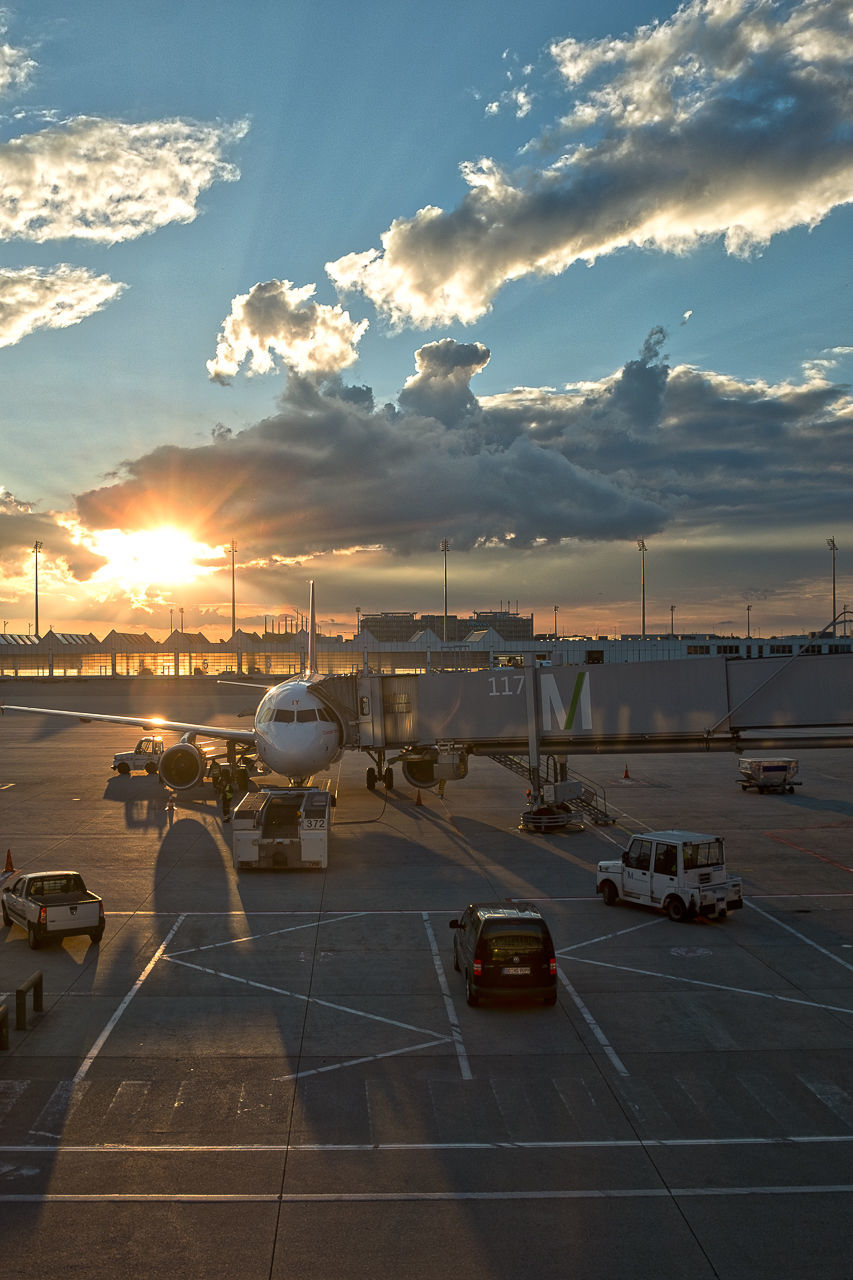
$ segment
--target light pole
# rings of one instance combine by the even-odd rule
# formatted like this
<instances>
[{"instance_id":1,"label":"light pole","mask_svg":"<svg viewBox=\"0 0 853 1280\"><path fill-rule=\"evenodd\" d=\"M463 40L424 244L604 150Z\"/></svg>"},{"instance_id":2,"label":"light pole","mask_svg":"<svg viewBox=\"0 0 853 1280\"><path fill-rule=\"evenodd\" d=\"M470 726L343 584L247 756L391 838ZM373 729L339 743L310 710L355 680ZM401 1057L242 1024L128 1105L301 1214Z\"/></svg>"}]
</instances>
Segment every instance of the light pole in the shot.
<instances>
[{"instance_id":1,"label":"light pole","mask_svg":"<svg viewBox=\"0 0 853 1280\"><path fill-rule=\"evenodd\" d=\"M173 627L173 618L174 608L170 607L169 611L170 615L170 637L173 632L174 628Z\"/></svg>"},{"instance_id":2,"label":"light pole","mask_svg":"<svg viewBox=\"0 0 853 1280\"><path fill-rule=\"evenodd\" d=\"M826 539L826 545L831 550L832 556L832 632L834 638L837 634L836 627L836 562L837 546L834 535Z\"/></svg>"},{"instance_id":3,"label":"light pole","mask_svg":"<svg viewBox=\"0 0 853 1280\"><path fill-rule=\"evenodd\" d=\"M356 628L356 636L358 637L360 634L360 619L361 609L358 605L355 610L356 614L357 627Z\"/></svg>"},{"instance_id":4,"label":"light pole","mask_svg":"<svg viewBox=\"0 0 853 1280\"><path fill-rule=\"evenodd\" d=\"M443 638L445 645L447 642L447 553L449 549L449 540L443 539L440 546L444 556L444 631Z\"/></svg>"},{"instance_id":5,"label":"light pole","mask_svg":"<svg viewBox=\"0 0 853 1280\"><path fill-rule=\"evenodd\" d=\"M642 638L646 639L645 591L645 574L644 567L646 547L645 540L641 538L637 540L637 546L641 553L641 578Z\"/></svg>"},{"instance_id":6,"label":"light pole","mask_svg":"<svg viewBox=\"0 0 853 1280\"><path fill-rule=\"evenodd\" d=\"M752 607L751 603L747 603L746 607L747 617L747 639L751 639L750 624L750 616Z\"/></svg>"},{"instance_id":7,"label":"light pole","mask_svg":"<svg viewBox=\"0 0 853 1280\"><path fill-rule=\"evenodd\" d=\"M232 640L236 632L236 604L235 581L235 559L237 547L236 541L232 540L229 548L231 556L232 602L231 612L232 632Z\"/></svg>"},{"instance_id":8,"label":"light pole","mask_svg":"<svg viewBox=\"0 0 853 1280\"><path fill-rule=\"evenodd\" d=\"M559 606L555 604L553 608L554 608L554 637L555 645L558 641L558 628L557 617Z\"/></svg>"},{"instance_id":9,"label":"light pole","mask_svg":"<svg viewBox=\"0 0 853 1280\"><path fill-rule=\"evenodd\" d=\"M670 605L671 617L671 635L674 636L674 614L676 607L675 603Z\"/></svg>"},{"instance_id":10,"label":"light pole","mask_svg":"<svg viewBox=\"0 0 853 1280\"><path fill-rule=\"evenodd\" d=\"M35 570L34 590L35 606L35 635L38 640L39 637L39 618L38 595L38 557L43 545L42 542L37 540L33 546Z\"/></svg>"},{"instance_id":11,"label":"light pole","mask_svg":"<svg viewBox=\"0 0 853 1280\"><path fill-rule=\"evenodd\" d=\"M183 624L184 616L184 608L179 606L180 622L180 631L183 635L184 628Z\"/></svg>"}]
</instances>

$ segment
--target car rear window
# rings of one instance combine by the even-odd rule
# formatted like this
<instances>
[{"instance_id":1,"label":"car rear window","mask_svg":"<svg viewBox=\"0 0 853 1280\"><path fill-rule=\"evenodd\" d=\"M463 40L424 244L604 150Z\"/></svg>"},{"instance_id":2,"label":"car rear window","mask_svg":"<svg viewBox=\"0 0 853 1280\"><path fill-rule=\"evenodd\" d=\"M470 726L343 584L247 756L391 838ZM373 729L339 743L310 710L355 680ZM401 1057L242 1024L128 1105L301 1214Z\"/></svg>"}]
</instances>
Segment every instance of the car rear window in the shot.
<instances>
[{"instance_id":1,"label":"car rear window","mask_svg":"<svg viewBox=\"0 0 853 1280\"><path fill-rule=\"evenodd\" d=\"M545 934L543 930L529 929L520 930L516 927L510 931L502 929L484 931L482 942L488 957L497 963L502 962L506 956L539 955L545 947Z\"/></svg>"}]
</instances>

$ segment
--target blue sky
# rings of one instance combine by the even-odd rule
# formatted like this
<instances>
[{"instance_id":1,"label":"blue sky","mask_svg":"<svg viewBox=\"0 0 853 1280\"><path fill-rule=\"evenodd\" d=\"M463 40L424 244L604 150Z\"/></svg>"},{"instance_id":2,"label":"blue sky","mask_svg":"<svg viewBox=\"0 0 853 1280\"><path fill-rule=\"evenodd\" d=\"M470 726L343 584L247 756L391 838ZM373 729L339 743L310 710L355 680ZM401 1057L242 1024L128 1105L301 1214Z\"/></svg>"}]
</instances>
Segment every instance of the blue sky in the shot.
<instances>
[{"instance_id":1,"label":"blue sky","mask_svg":"<svg viewBox=\"0 0 853 1280\"><path fill-rule=\"evenodd\" d=\"M635 631L640 627L640 538L645 539L647 629L680 631L745 630L766 635L823 627L832 613L830 536L837 540L837 603L851 603L851 251L853 31L848 4L706 0L681 6L634 3L333 3L32 1L3 8L0 41L0 420L0 601L7 630L26 632L33 619L33 541L39 540L40 630L168 629L170 607L214 639L230 631L230 540L237 541L238 617L247 628L304 607L306 578L318 580L322 620L345 632L361 610L443 608L442 538L448 538L451 613L513 605L550 630L555 603L566 634Z\"/></svg>"}]
</instances>

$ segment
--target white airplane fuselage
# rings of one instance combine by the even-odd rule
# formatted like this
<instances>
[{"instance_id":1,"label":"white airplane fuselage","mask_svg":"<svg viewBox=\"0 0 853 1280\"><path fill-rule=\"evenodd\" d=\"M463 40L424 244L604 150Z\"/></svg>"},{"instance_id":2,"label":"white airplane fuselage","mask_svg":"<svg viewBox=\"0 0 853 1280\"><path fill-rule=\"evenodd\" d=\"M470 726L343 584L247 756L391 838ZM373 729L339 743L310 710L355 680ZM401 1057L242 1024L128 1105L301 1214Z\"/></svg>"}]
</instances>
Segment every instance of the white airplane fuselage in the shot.
<instances>
[{"instance_id":1,"label":"white airplane fuselage","mask_svg":"<svg viewBox=\"0 0 853 1280\"><path fill-rule=\"evenodd\" d=\"M258 756L274 772L292 779L305 779L329 766L341 752L341 735L339 725L318 696L313 692L311 678L296 678L274 687L262 698L255 715L254 730Z\"/></svg>"}]
</instances>

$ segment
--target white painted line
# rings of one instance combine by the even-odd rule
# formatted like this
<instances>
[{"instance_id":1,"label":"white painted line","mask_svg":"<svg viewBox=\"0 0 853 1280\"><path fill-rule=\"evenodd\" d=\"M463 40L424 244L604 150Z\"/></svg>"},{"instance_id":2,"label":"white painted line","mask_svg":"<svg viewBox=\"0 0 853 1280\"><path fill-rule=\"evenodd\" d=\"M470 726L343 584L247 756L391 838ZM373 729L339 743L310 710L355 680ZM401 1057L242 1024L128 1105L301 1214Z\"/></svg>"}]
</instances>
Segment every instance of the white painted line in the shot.
<instances>
[{"instance_id":1,"label":"white painted line","mask_svg":"<svg viewBox=\"0 0 853 1280\"><path fill-rule=\"evenodd\" d=\"M0 1155L29 1154L63 1155L162 1154L182 1155L217 1154L279 1154L289 1152L308 1154L473 1151L608 1150L630 1149L641 1150L734 1147L784 1147L853 1144L853 1133L832 1135L802 1135L714 1137L702 1138L638 1138L542 1140L510 1140L451 1142L325 1143L146 1144L126 1143L76 1144L65 1143L0 1145Z\"/></svg>"},{"instance_id":2,"label":"white painted line","mask_svg":"<svg viewBox=\"0 0 853 1280\"><path fill-rule=\"evenodd\" d=\"M256 1193L252 1194L172 1192L164 1193L61 1193L0 1195L0 1203L277 1203L283 1204L507 1201L617 1199L667 1199L738 1196L798 1196L806 1194L851 1194L853 1184L814 1185L736 1187L646 1188L608 1188L498 1191L435 1191L293 1193Z\"/></svg>"},{"instance_id":3,"label":"white painted line","mask_svg":"<svg viewBox=\"0 0 853 1280\"><path fill-rule=\"evenodd\" d=\"M238 943L254 941L264 938L273 937L298 931L358 918L370 913L365 912L353 912L348 914L326 919L317 919L317 913L313 912L313 918L295 925L258 934L252 934L237 938L232 938L218 942L172 952L168 958L225 947L232 946Z\"/></svg>"},{"instance_id":4,"label":"white painted line","mask_svg":"<svg viewBox=\"0 0 853 1280\"><path fill-rule=\"evenodd\" d=\"M848 1014L853 1014L853 1009L842 1006L836 1006L802 998L787 996L771 992L765 992L725 985L668 973L647 970L625 965L621 965L574 956L567 958L580 963L631 973L641 976L646 976L705 987L710 989L799 1005L811 1008Z\"/></svg>"},{"instance_id":5,"label":"white painted line","mask_svg":"<svg viewBox=\"0 0 853 1280\"><path fill-rule=\"evenodd\" d=\"M849 971L853 972L853 965L842 959L829 950L819 945L791 926L758 907L751 902L747 902L748 906L766 919L792 934L805 944L810 946Z\"/></svg>"},{"instance_id":6,"label":"white painted line","mask_svg":"<svg viewBox=\"0 0 853 1280\"><path fill-rule=\"evenodd\" d=\"M443 1036L438 1039L434 1039L418 1044L410 1045L399 1049L386 1051L329 1064L322 1067L297 1071L288 1075L275 1077L276 1081L299 1080L306 1077L328 1073L350 1067L360 1065L410 1053L448 1043L448 1037Z\"/></svg>"},{"instance_id":7,"label":"white painted line","mask_svg":"<svg viewBox=\"0 0 853 1280\"><path fill-rule=\"evenodd\" d=\"M106 1041L133 998L138 992L186 917L181 914L158 949L133 986L123 999L90 1050L73 1079L72 1084L76 1085L82 1082Z\"/></svg>"},{"instance_id":8,"label":"white painted line","mask_svg":"<svg viewBox=\"0 0 853 1280\"><path fill-rule=\"evenodd\" d=\"M666 923L666 917L660 916L623 929L618 930L556 950L559 957L569 957L571 953L581 948L614 939L633 932Z\"/></svg>"},{"instance_id":9,"label":"white painted line","mask_svg":"<svg viewBox=\"0 0 853 1280\"><path fill-rule=\"evenodd\" d=\"M292 991L191 963L169 955L162 958L167 961L214 976L262 990L349 1014L355 1017L378 1022L405 1030L413 1031L433 1037L436 1042L448 1042L451 1037L445 1034L394 1019L357 1009L334 1002Z\"/></svg>"},{"instance_id":10,"label":"white painted line","mask_svg":"<svg viewBox=\"0 0 853 1280\"><path fill-rule=\"evenodd\" d=\"M629 1073L577 992L566 976L562 969L558 967L558 976L587 1024L590 1030L603 1049L614 1068L620 1075L628 1077Z\"/></svg>"},{"instance_id":11,"label":"white painted line","mask_svg":"<svg viewBox=\"0 0 853 1280\"><path fill-rule=\"evenodd\" d=\"M422 912L424 924L431 950L437 977L444 1001L451 1033L459 1064L461 1076L465 1080L471 1080L473 1077L464 1043L456 1009L449 987L433 929L427 912Z\"/></svg>"}]
</instances>

